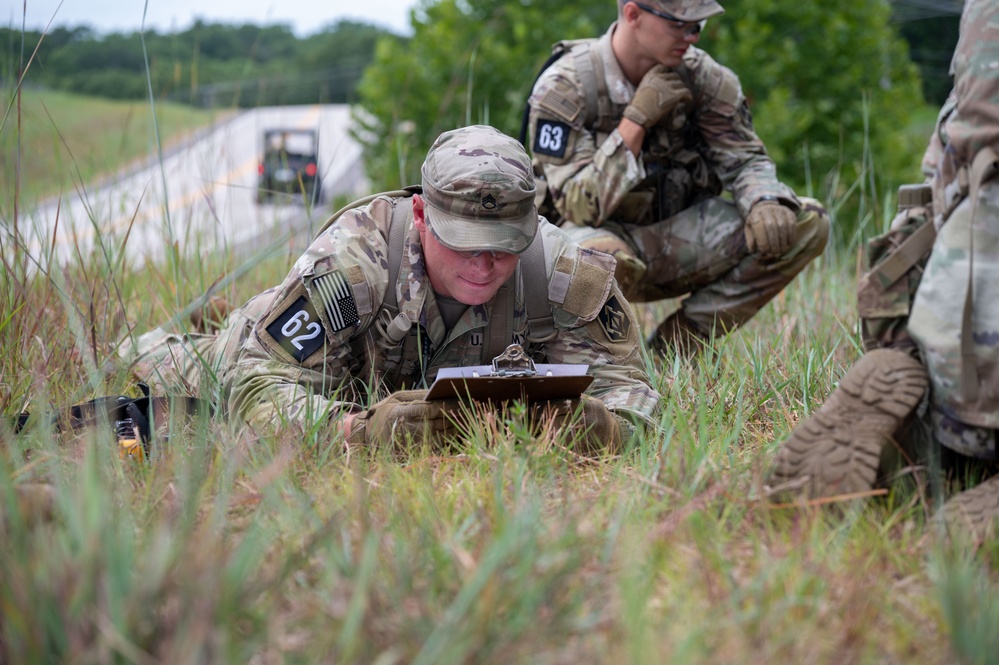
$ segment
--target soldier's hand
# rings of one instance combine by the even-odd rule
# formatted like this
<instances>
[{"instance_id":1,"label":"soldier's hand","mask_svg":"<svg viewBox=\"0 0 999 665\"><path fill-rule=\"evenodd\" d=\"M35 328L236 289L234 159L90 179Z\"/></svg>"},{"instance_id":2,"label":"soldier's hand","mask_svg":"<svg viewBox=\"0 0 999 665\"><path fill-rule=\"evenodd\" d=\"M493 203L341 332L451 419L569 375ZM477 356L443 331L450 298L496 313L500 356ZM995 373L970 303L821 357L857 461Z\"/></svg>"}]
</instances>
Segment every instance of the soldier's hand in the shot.
<instances>
[{"instance_id":1,"label":"soldier's hand","mask_svg":"<svg viewBox=\"0 0 999 665\"><path fill-rule=\"evenodd\" d=\"M554 400L534 405L532 419L537 426L544 427L550 425L552 429L561 429L568 426L576 430L575 435L570 438L578 452L585 454L604 452L617 453L623 446L623 435L618 418L599 400L588 395L581 395L580 399L570 399Z\"/></svg>"},{"instance_id":2,"label":"soldier's hand","mask_svg":"<svg viewBox=\"0 0 999 665\"><path fill-rule=\"evenodd\" d=\"M692 94L675 71L658 64L647 72L640 83L633 98L624 111L623 116L648 130L682 102L689 102L692 98Z\"/></svg>"},{"instance_id":3,"label":"soldier's hand","mask_svg":"<svg viewBox=\"0 0 999 665\"><path fill-rule=\"evenodd\" d=\"M454 435L458 430L454 423L463 413L459 400L425 400L427 390L405 390L394 393L353 418L347 442L348 447L363 445L402 444L409 440L426 442L432 445L442 445L446 437Z\"/></svg>"},{"instance_id":4,"label":"soldier's hand","mask_svg":"<svg viewBox=\"0 0 999 665\"><path fill-rule=\"evenodd\" d=\"M746 221L745 234L747 245L750 252L758 252L765 259L773 259L781 257L790 249L795 237L795 230L797 219L795 212L775 201L760 201L753 206Z\"/></svg>"}]
</instances>

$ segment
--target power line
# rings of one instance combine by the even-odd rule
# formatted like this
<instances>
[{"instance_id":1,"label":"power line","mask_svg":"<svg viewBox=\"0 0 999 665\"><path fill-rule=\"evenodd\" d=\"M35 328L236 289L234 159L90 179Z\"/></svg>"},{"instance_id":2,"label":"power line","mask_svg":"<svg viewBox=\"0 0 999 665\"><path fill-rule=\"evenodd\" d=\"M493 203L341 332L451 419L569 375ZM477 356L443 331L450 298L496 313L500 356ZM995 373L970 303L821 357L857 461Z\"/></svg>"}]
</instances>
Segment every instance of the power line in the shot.
<instances>
[{"instance_id":1,"label":"power line","mask_svg":"<svg viewBox=\"0 0 999 665\"><path fill-rule=\"evenodd\" d=\"M948 16L960 15L963 10L964 0L893 0L893 20L898 23Z\"/></svg>"}]
</instances>

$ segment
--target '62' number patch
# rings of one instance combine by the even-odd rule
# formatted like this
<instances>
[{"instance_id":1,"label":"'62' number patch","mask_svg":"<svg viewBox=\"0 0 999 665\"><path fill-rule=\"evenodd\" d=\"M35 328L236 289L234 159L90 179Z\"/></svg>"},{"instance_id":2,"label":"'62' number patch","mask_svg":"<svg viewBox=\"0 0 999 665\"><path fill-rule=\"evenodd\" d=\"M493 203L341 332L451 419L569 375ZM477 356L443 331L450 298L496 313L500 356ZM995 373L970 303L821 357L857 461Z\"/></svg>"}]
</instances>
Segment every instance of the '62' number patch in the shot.
<instances>
[{"instance_id":1,"label":"'62' number patch","mask_svg":"<svg viewBox=\"0 0 999 665\"><path fill-rule=\"evenodd\" d=\"M538 118L536 127L534 144L532 150L536 154L541 154L561 158L565 156L570 129L569 124L549 119Z\"/></svg>"},{"instance_id":2,"label":"'62' number patch","mask_svg":"<svg viewBox=\"0 0 999 665\"><path fill-rule=\"evenodd\" d=\"M321 320L312 304L306 297L302 296L293 303L266 328L267 333L286 351L301 363L322 345L325 339L324 329Z\"/></svg>"}]
</instances>

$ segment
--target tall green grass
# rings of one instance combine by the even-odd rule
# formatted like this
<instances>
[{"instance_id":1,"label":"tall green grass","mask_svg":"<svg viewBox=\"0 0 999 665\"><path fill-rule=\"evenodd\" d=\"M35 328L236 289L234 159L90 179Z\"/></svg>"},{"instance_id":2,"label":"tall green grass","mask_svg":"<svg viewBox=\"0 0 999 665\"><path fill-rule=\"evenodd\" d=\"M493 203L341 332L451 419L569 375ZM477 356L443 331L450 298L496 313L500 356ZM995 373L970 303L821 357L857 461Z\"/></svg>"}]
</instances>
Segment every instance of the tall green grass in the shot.
<instances>
[{"instance_id":1,"label":"tall green grass","mask_svg":"<svg viewBox=\"0 0 999 665\"><path fill-rule=\"evenodd\" d=\"M29 87L22 89L20 104L15 101L0 131L0 150L4 156L0 163L0 218L11 220L16 168L21 172L20 204L29 207L45 197L74 192L77 187L87 186L126 167L144 165L148 156L157 152L153 127L158 127L167 149L223 117L226 112L208 111L166 102L158 102L155 119L150 112L148 102L106 100L63 92ZM5 109L15 93L12 89L2 89Z\"/></svg>"},{"instance_id":2,"label":"tall green grass","mask_svg":"<svg viewBox=\"0 0 999 665\"><path fill-rule=\"evenodd\" d=\"M526 441L516 424L483 419L456 448L342 451L342 442L318 427L261 437L234 434L220 418L174 424L147 466L121 461L107 429L57 433L37 426L17 436L0 421L0 663L306 662L355 663L770 663L989 662L996 652L996 543L972 553L942 544L927 519L935 507L910 488L900 487L874 500L843 503L835 514L815 508L774 507L762 499L765 473L779 440L824 398L859 353L854 296L860 239L831 248L745 327L718 341L691 364L671 357L648 365L665 398L658 428L617 456L582 457L564 432ZM180 241L175 250L180 272L197 278L176 282L168 266L81 256L56 276L8 270L0 278L0 403L8 416L29 407L35 414L94 396L135 391L114 355L119 340L174 315L172 303L196 300L215 279L238 272L244 258ZM296 255L289 248L269 254L223 292L236 303L280 281ZM869 233L881 229L889 212L876 200L868 201ZM643 327L649 331L671 304L639 307Z\"/></svg>"}]
</instances>

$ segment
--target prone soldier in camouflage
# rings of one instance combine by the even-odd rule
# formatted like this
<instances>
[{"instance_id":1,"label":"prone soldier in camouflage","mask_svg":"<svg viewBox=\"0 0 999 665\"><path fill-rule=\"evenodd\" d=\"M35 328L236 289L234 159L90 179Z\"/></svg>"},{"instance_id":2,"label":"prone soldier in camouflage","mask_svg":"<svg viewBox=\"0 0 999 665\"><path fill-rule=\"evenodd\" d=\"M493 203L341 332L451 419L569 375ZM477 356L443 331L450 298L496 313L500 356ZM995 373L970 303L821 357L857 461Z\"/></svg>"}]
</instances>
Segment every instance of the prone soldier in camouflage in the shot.
<instances>
[{"instance_id":1,"label":"prone soldier in camouflage","mask_svg":"<svg viewBox=\"0 0 999 665\"><path fill-rule=\"evenodd\" d=\"M997 470L997 434L999 430L999 302L992 293L999 278L999 118L999 1L967 0L961 22L961 33L952 64L955 88L942 110L922 164L929 177L925 197L899 213L888 236L928 237L929 249L921 256L912 243L901 243L862 280L858 304L863 324L873 333L864 337L869 350L847 374L821 409L798 425L780 449L770 478L773 487L798 490L815 497L871 490L896 444L920 460L936 458L967 476L968 467L976 467L973 476L993 476ZM952 496L940 511L947 526L967 531L980 540L994 533L999 521L999 476ZM907 436L906 424L915 417L928 424L929 446ZM907 274L894 267L912 265Z\"/></svg>"},{"instance_id":2,"label":"prone soldier in camouflage","mask_svg":"<svg viewBox=\"0 0 999 665\"><path fill-rule=\"evenodd\" d=\"M569 236L584 246L607 252L618 258L617 276L625 295L634 303L688 295L679 311L663 322L648 340L654 351L674 346L684 351L748 321L826 247L830 220L819 201L800 198L777 178L774 164L753 128L750 113L737 76L696 46L704 21L725 11L714 0L618 0L618 19L600 39L559 43L568 50L539 76L529 100L530 143L539 180L539 201L547 195ZM542 206L542 214L552 217L552 211ZM733 201L720 197L727 190Z\"/></svg>"},{"instance_id":3,"label":"prone soldier in camouflage","mask_svg":"<svg viewBox=\"0 0 999 665\"><path fill-rule=\"evenodd\" d=\"M159 328L141 337L123 354L134 357L133 373L160 390L201 395L219 388L230 413L256 428L272 428L289 421L307 423L324 418L351 443L380 443L404 430L414 434L441 433L457 412L455 406L421 399L440 368L488 364L493 356L486 350L520 342L535 362L587 364L594 380L579 406L593 438L612 445L638 425L651 423L659 400L641 363L638 325L614 278L613 258L575 245L564 232L538 216L534 202L535 184L528 155L518 142L490 127L474 126L443 133L430 149L422 169L422 187L375 197L367 204L347 211L319 235L297 262L283 283L260 294L230 314L226 325L217 335L175 334ZM540 294L543 312L531 312L529 288ZM542 335L531 328L537 318L549 322ZM538 260L536 269L527 265L531 251ZM398 251L390 246L391 237L398 237ZM373 408L363 407L389 394ZM540 271L529 284L530 270Z\"/></svg>"}]
</instances>

